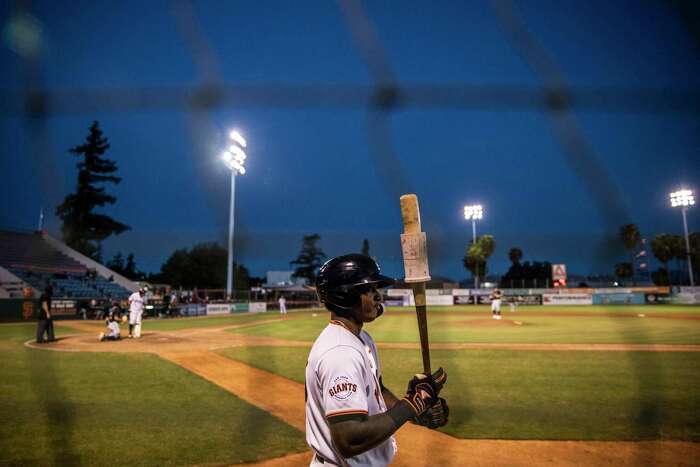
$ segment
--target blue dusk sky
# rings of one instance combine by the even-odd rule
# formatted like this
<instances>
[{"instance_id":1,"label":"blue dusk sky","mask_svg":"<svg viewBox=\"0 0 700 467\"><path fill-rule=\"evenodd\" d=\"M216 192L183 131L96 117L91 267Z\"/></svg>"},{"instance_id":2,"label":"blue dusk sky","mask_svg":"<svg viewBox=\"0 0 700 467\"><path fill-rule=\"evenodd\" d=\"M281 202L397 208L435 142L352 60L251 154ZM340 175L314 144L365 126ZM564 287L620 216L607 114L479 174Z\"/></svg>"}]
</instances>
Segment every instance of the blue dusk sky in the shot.
<instances>
[{"instance_id":1,"label":"blue dusk sky","mask_svg":"<svg viewBox=\"0 0 700 467\"><path fill-rule=\"evenodd\" d=\"M0 108L0 228L35 230L41 208L46 211L45 228L59 237L61 225L53 210L76 187L76 159L67 149L82 143L95 119L112 145L106 156L117 162L122 183L107 188L119 201L103 211L132 228L103 242L104 257L133 252L139 269L155 272L174 250L210 240L227 244L230 176L219 159L229 128L237 127L248 139L247 174L236 178L235 257L255 275L289 268L305 234L320 233L320 245L329 257L360 250L364 238L387 274L402 277L399 196L403 191L419 195L424 231L428 234L431 273L460 280L469 276L460 262L473 233L461 210L465 204L480 202L486 210L476 232L494 235L497 247L488 267L492 272L506 273L510 247L523 248L524 259L566 263L573 274L608 273L627 256L612 240L621 224L634 221L648 238L662 232L682 234L681 213L670 208L667 194L681 186L700 188L700 112L689 104L656 110L647 102L669 94L700 91L700 67L697 44L673 2L542 0L513 2L513 12L573 91L574 104L567 118L586 149L585 161L574 163L557 129L557 122L543 106L521 105L503 92L488 94L480 105L465 105L432 92L411 101L411 89L487 89L541 90L546 82L522 54L522 46L507 33L494 5L508 6L510 2L444 1L374 1L361 3L374 44L380 44L383 74L369 65L348 18L356 3L325 1L134 1L104 2L76 1L32 1L28 10L17 10L18 1L1 1L0 91L6 102ZM184 92L207 83L240 89L241 95L198 110L182 105ZM26 115L17 104L29 87L65 97L44 114ZM383 75L404 91L396 105L376 110L364 98ZM610 88L636 96L617 106L606 106L583 91ZM688 211L689 230L700 231L700 210ZM107 106L97 95L116 96ZM601 169L587 178L587 166Z\"/></svg>"}]
</instances>

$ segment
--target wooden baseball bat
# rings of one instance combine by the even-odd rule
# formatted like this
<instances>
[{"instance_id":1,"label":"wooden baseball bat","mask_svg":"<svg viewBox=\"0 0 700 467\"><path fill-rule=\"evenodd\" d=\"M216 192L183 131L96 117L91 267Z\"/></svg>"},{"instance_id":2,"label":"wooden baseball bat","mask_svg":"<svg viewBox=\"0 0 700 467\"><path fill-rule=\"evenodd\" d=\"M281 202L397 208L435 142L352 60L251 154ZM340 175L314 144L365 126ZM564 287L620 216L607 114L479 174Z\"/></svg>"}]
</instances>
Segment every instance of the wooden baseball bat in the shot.
<instances>
[{"instance_id":1,"label":"wooden baseball bat","mask_svg":"<svg viewBox=\"0 0 700 467\"><path fill-rule=\"evenodd\" d=\"M425 282L412 282L412 287L414 296L418 327L420 338L421 349L424 373L429 376L431 372L426 303L426 291ZM421 226L420 215L417 197L415 194L407 194L400 197L401 210L404 229L404 234L417 234L421 233Z\"/></svg>"}]
</instances>

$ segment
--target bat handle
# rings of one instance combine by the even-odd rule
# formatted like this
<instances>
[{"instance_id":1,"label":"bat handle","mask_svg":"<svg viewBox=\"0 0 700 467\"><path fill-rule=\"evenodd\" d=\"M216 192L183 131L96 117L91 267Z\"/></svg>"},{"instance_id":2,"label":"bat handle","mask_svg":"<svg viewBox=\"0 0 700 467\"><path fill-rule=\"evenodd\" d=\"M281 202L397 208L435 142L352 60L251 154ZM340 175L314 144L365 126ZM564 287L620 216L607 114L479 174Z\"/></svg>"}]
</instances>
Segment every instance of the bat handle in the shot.
<instances>
[{"instance_id":1,"label":"bat handle","mask_svg":"<svg viewBox=\"0 0 700 467\"><path fill-rule=\"evenodd\" d=\"M424 373L428 376L432 373L431 369L430 358L427 319L427 311L425 295L425 283L413 284L414 297L416 305L416 313L420 339L423 367Z\"/></svg>"}]
</instances>

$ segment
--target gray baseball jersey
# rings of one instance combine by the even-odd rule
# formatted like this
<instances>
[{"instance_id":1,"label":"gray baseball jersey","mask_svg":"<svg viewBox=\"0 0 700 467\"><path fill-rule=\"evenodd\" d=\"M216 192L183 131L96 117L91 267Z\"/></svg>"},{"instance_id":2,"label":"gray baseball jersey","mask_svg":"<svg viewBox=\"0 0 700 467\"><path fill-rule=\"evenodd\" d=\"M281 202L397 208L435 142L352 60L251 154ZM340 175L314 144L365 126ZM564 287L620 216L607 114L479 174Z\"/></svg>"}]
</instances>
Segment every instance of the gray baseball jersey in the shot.
<instances>
[{"instance_id":1,"label":"gray baseball jersey","mask_svg":"<svg viewBox=\"0 0 700 467\"><path fill-rule=\"evenodd\" d=\"M338 465L363 466L375 466L388 465L393 459L397 450L396 442L393 436L374 448L351 458L343 458L333 445L328 420L353 414L364 414L370 416L385 412L387 408L381 392L379 381L381 370L375 344L370 335L363 330L358 337L336 321L331 321L316 340L310 352L307 364L305 380L306 390L306 437L308 445L325 459Z\"/></svg>"}]
</instances>

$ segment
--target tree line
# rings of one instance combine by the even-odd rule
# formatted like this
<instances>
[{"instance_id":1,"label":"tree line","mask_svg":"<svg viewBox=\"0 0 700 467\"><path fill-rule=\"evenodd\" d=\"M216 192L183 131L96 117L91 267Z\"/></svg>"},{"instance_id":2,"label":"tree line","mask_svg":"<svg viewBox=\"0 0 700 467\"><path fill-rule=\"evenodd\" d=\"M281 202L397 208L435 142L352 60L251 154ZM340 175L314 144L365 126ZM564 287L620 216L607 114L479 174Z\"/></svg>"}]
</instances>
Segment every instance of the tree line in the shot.
<instances>
[{"instance_id":1,"label":"tree line","mask_svg":"<svg viewBox=\"0 0 700 467\"><path fill-rule=\"evenodd\" d=\"M98 262L103 262L102 242L111 235L117 235L130 230L129 226L95 210L115 203L117 199L106 191L106 184L118 184L122 179L116 175L117 163L104 157L110 145L96 121L90 126L85 142L68 151L78 157L76 192L68 195L56 209L56 214L62 221L62 238L67 245ZM179 249L172 253L157 273L146 274L137 268L133 253L129 253L125 259L120 251L106 264L109 268L130 279L167 283L177 287L224 288L226 281L227 250L216 243L200 243L189 249ZM635 224L624 224L617 234L629 256L629 261L614 264L614 275L621 279L630 279L636 284L638 266L644 264L649 272L648 247L663 266L647 274L658 286L682 282L682 262L687 257L683 236L664 233L657 234L648 245ZM501 278L501 286L529 286L551 282L551 263L544 261L522 262L523 252L520 247L512 247L507 254L512 266ZM301 249L297 257L290 261L294 277L303 279L313 285L318 270L327 256L318 245L320 234L303 235ZM493 235L482 235L468 245L462 259L463 267L478 279L487 275L489 259L495 251L496 243ZM691 259L694 271L700 271L700 231L689 235ZM235 289L245 289L249 287L251 279L247 269L242 265L235 264ZM369 255L369 239L364 239L361 249L362 254ZM676 259L676 274L673 278L668 262Z\"/></svg>"},{"instance_id":2,"label":"tree line","mask_svg":"<svg viewBox=\"0 0 700 467\"><path fill-rule=\"evenodd\" d=\"M629 261L622 262L615 265L615 275L622 279L629 279L635 285L638 270L644 269L651 280L657 285L675 285L684 283L686 259L689 253L693 270L697 272L700 268L700 232L689 233L689 252L687 252L684 236L674 234L661 233L654 236L650 243L643 239L639 229L636 224L624 224L619 231L619 237L630 257ZM652 253L662 266L652 272L647 258L649 246ZM675 259L676 270L674 275L669 267L669 262ZM639 268L643 263L645 268Z\"/></svg>"}]
</instances>

